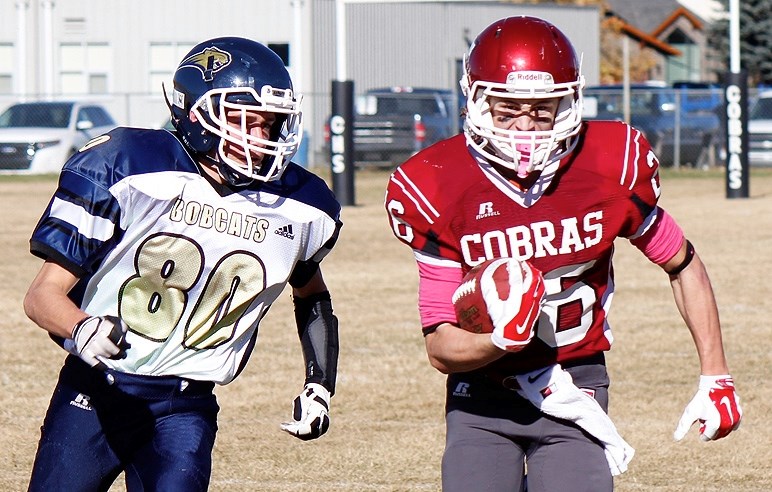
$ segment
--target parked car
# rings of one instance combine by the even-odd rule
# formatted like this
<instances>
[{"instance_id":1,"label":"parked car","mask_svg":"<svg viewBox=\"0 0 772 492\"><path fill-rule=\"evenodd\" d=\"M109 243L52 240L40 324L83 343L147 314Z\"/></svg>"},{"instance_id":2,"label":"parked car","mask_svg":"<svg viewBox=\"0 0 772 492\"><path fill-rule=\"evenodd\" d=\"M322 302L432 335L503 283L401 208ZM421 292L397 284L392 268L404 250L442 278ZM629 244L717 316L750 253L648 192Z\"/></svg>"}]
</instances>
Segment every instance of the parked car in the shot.
<instances>
[{"instance_id":1,"label":"parked car","mask_svg":"<svg viewBox=\"0 0 772 492\"><path fill-rule=\"evenodd\" d=\"M92 138L112 129L116 126L114 119L102 105L75 101L46 101L44 102L26 102L14 104L6 109L0 116L0 170L5 171L40 173L58 172L69 157Z\"/></svg>"},{"instance_id":2,"label":"parked car","mask_svg":"<svg viewBox=\"0 0 772 492\"><path fill-rule=\"evenodd\" d=\"M356 104L353 129L354 149L354 161L357 166L393 166L399 164L420 150L458 132L460 127L458 97L453 91L443 89L404 87L370 89L356 99ZM329 129L325 127L325 138L329 140ZM328 152L330 142L326 142L324 151Z\"/></svg>"},{"instance_id":3,"label":"parked car","mask_svg":"<svg viewBox=\"0 0 772 492\"><path fill-rule=\"evenodd\" d=\"M720 83L710 82L675 81L672 85L674 89L678 89L677 94L680 99L681 107L685 112L714 111L723 105L723 88Z\"/></svg>"},{"instance_id":4,"label":"parked car","mask_svg":"<svg viewBox=\"0 0 772 492\"><path fill-rule=\"evenodd\" d=\"M749 164L755 166L772 166L772 91L765 91L758 94L758 98L752 107L749 113L748 124L749 144L748 155Z\"/></svg>"},{"instance_id":5,"label":"parked car","mask_svg":"<svg viewBox=\"0 0 772 492\"><path fill-rule=\"evenodd\" d=\"M721 130L718 110L722 99L703 96L701 92L687 92L683 89L675 89L662 85L630 84L630 123L645 135L663 166L671 166L675 164L676 144L679 150L679 165L705 166L714 164L718 150L721 146L720 138ZM582 117L586 120L601 119L624 120L623 88L620 84L589 87L584 90L585 111Z\"/></svg>"}]
</instances>

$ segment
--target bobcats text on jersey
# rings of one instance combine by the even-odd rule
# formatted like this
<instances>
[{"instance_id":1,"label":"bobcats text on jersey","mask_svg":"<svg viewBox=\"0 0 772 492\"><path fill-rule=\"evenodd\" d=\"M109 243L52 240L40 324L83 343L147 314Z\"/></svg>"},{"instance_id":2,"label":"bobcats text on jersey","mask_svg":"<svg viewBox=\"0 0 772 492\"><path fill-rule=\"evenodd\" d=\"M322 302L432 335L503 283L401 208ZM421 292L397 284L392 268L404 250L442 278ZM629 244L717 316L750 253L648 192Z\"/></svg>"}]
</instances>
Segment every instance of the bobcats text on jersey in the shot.
<instances>
[{"instance_id":1,"label":"bobcats text on jersey","mask_svg":"<svg viewBox=\"0 0 772 492\"><path fill-rule=\"evenodd\" d=\"M189 225L196 225L205 229L212 229L218 232L247 239L251 239L255 242L261 242L265 239L266 231L269 227L269 222L253 215L246 215L239 212L227 210L223 208L216 208L212 205L195 201L186 201L182 199L177 199L170 212L169 219L174 222L184 222Z\"/></svg>"}]
</instances>

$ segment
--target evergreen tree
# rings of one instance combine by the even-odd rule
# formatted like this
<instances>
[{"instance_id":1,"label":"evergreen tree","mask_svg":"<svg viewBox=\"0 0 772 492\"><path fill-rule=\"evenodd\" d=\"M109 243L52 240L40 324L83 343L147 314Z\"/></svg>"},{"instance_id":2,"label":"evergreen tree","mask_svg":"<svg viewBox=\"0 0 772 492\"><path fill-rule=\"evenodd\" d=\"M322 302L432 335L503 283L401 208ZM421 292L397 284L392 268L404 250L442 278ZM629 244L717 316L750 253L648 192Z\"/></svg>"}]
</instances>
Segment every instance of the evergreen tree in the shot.
<instances>
[{"instance_id":1,"label":"evergreen tree","mask_svg":"<svg viewBox=\"0 0 772 492\"><path fill-rule=\"evenodd\" d=\"M768 0L741 0L740 5L740 50L741 68L747 69L751 84L772 84L772 2ZM710 26L708 40L710 46L728 69L729 65L729 17L716 21ZM720 0L727 13L729 9L729 0Z\"/></svg>"}]
</instances>

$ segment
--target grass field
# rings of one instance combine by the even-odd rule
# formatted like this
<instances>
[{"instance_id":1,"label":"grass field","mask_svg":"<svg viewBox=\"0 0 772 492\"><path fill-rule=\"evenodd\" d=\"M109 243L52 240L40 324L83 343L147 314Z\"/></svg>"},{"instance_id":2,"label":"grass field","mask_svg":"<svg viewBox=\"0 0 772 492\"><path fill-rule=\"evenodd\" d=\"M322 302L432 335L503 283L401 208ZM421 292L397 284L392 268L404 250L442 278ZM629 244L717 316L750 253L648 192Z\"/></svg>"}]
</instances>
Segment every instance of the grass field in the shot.
<instances>
[{"instance_id":1,"label":"grass field","mask_svg":"<svg viewBox=\"0 0 772 492\"><path fill-rule=\"evenodd\" d=\"M290 416L291 400L302 387L303 365L288 293L283 294L262 324L256 352L243 374L232 384L217 389L221 410L211 491L439 491L439 464L444 442L443 377L428 365L418 324L415 269L411 253L391 236L382 204L387 172L366 170L356 174L356 205L343 208L344 229L338 246L323 266L340 322L341 348L338 391L332 402L332 428L321 440L303 443L279 431L279 423ZM682 171L664 173L662 204L677 218L709 268L721 312L726 350L745 413L742 429L724 440L705 444L698 441L694 428L683 442L674 443L671 436L683 408L695 391L699 374L694 347L673 303L666 276L624 241L618 243L616 261L617 290L611 315L616 342L607 359L612 379L610 413L620 431L637 452L628 472L616 479L617 491L772 491L772 438L771 327L772 295L767 269L772 266L772 171L755 169L750 179L751 198L726 200L722 172ZM0 177L0 313L0 491L25 491L41 423L64 353L25 317L21 307L23 295L41 262L28 253L28 237L56 185L53 178Z\"/></svg>"}]
</instances>

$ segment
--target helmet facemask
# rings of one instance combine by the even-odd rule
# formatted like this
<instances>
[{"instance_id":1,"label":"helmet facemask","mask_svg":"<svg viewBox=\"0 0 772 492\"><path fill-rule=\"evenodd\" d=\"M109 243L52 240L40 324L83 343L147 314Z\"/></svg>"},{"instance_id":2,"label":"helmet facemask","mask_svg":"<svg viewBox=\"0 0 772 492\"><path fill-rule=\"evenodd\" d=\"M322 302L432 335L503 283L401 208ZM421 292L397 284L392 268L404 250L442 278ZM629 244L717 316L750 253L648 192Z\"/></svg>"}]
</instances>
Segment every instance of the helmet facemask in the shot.
<instances>
[{"instance_id":1,"label":"helmet facemask","mask_svg":"<svg viewBox=\"0 0 772 492\"><path fill-rule=\"evenodd\" d=\"M302 137L302 114L300 110L301 96L293 96L292 89L276 89L269 86L263 86L259 95L256 90L250 87L221 88L209 90L194 103L190 111L196 118L203 129L218 137L219 142L216 146L216 160L222 177L233 185L243 185L255 180L264 182L278 179L297 150ZM247 114L258 111L274 113L277 117L271 129L268 139L250 134L247 124ZM240 111L239 126L231 126L226 116L228 111ZM243 161L228 157L227 146L234 147L244 154Z\"/></svg>"},{"instance_id":2,"label":"helmet facemask","mask_svg":"<svg viewBox=\"0 0 772 492\"><path fill-rule=\"evenodd\" d=\"M583 77L567 83L554 83L552 75L545 72L524 71L508 73L506 83L477 80L469 84L469 77L465 76L461 82L462 89L467 98L467 111L465 129L468 143L485 157L494 163L516 172L519 178L524 178L534 171L540 171L552 163L561 160L573 150L577 141L576 137L581 126ZM559 98L553 129L523 131L498 128L493 123L491 98L509 99L534 102L539 100Z\"/></svg>"}]
</instances>

